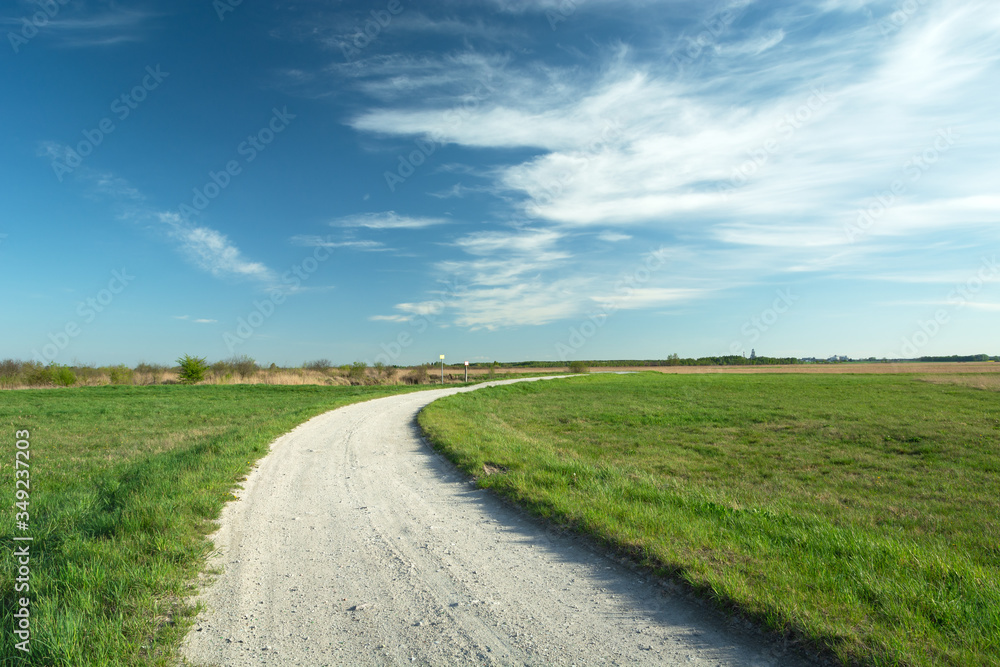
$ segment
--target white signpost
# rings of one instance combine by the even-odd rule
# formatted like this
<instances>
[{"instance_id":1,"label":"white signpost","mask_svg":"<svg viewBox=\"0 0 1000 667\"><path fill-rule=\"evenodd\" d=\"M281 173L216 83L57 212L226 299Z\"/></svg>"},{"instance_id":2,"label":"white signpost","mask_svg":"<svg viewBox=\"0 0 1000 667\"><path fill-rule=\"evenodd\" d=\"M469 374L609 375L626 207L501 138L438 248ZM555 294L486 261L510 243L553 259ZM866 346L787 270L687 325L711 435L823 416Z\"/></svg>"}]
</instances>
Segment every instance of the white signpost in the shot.
<instances>
[{"instance_id":1,"label":"white signpost","mask_svg":"<svg viewBox=\"0 0 1000 667\"><path fill-rule=\"evenodd\" d=\"M469 363L470 362L466 361L464 362L465 368L465 382L468 383L468 375Z\"/></svg>"},{"instance_id":2,"label":"white signpost","mask_svg":"<svg viewBox=\"0 0 1000 667\"><path fill-rule=\"evenodd\" d=\"M445 356L446 355L442 354L440 355L441 365L441 384L444 385L444 370L443 368Z\"/></svg>"}]
</instances>

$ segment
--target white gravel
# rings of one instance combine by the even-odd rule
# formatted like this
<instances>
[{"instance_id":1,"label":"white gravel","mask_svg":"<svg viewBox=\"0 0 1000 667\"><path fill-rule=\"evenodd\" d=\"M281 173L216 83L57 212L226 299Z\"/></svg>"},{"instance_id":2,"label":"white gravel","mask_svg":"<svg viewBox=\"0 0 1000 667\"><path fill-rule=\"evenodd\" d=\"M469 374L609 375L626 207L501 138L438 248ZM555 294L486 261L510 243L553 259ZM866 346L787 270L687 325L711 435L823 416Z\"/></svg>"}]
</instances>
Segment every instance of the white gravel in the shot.
<instances>
[{"instance_id":1,"label":"white gravel","mask_svg":"<svg viewBox=\"0 0 1000 667\"><path fill-rule=\"evenodd\" d=\"M347 406L318 416L276 440L222 515L210 566L223 571L207 583L199 598L206 607L183 643L182 656L192 664L234 667L245 665L695 665L801 665L780 647L727 622L723 616L659 585L602 554L580 538L558 534L478 488L422 440L415 419L420 409L434 400L466 389L442 389L395 396Z\"/></svg>"}]
</instances>

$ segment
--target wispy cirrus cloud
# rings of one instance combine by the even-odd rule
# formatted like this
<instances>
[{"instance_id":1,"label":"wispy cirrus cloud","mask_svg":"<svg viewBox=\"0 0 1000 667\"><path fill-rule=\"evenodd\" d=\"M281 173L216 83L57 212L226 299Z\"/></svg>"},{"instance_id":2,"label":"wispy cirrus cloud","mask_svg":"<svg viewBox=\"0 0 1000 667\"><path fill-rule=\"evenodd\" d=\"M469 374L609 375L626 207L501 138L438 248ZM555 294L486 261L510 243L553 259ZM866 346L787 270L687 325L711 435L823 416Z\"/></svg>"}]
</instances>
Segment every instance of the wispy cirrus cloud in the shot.
<instances>
[{"instance_id":1,"label":"wispy cirrus cloud","mask_svg":"<svg viewBox=\"0 0 1000 667\"><path fill-rule=\"evenodd\" d=\"M82 164L71 175L86 187L86 194L107 199L118 209L120 218L149 223L166 234L186 258L203 270L218 278L254 281L266 288L280 285L279 274L261 262L248 259L233 241L221 231L191 222L177 212L160 210L148 203L147 198L125 179L110 172L97 170ZM40 144L39 156L51 159L67 155L72 149L56 142L46 141Z\"/></svg>"},{"instance_id":2,"label":"wispy cirrus cloud","mask_svg":"<svg viewBox=\"0 0 1000 667\"><path fill-rule=\"evenodd\" d=\"M261 262L248 260L236 245L224 234L217 230L202 226L194 226L183 219L179 214L170 212L158 212L155 217L168 229L170 236L179 242L181 250L199 267L217 277L250 279L268 285L279 285L278 274Z\"/></svg>"},{"instance_id":3,"label":"wispy cirrus cloud","mask_svg":"<svg viewBox=\"0 0 1000 667\"><path fill-rule=\"evenodd\" d=\"M292 244L309 247L338 248L343 248L369 252L384 252L392 249L385 246L382 242L371 240L333 240L328 237L323 237L316 235L297 235L291 238Z\"/></svg>"},{"instance_id":4,"label":"wispy cirrus cloud","mask_svg":"<svg viewBox=\"0 0 1000 667\"><path fill-rule=\"evenodd\" d=\"M418 217L399 215L394 211L386 211L360 214L341 217L329 223L335 227L357 228L358 227L381 230L386 229L424 229L430 227L449 223L448 218L434 217Z\"/></svg>"},{"instance_id":5,"label":"wispy cirrus cloud","mask_svg":"<svg viewBox=\"0 0 1000 667\"><path fill-rule=\"evenodd\" d=\"M464 149L497 151L494 168L456 176L481 183L459 182L430 194L443 201L492 193L506 206L508 220L496 216L502 228L465 235L447 244L464 255L436 262L434 267L469 284L468 295L449 305L455 322L473 328L549 322L600 301L608 270L598 262L580 263L599 249L581 247L587 237L609 245L655 235L681 240L704 260L688 262L693 274L668 271L631 300L639 308L649 308L781 274L835 273L880 262L888 268L932 236L957 232L979 243L1000 242L1000 204L992 194L999 169L990 158L1000 149L1000 102L991 91L1000 71L1000 17L985 0L929 0L889 34L878 27L898 9L889 1L837 0L789 3L773 9L745 0L704 5L681 1L663 3L630 3L622 20L642 21L643 4L692 16L684 37L602 45L570 65L467 49L439 57L381 54L352 69L337 67L337 73L379 101L347 120L352 129L376 137L421 137ZM550 12L565 4L495 0L499 9L514 14ZM490 92L469 106L461 123L448 114L470 89L485 82ZM845 232L862 211L875 210L883 206L862 237ZM693 46L683 68L670 60L683 45ZM584 15L608 3L593 2L573 7ZM943 151L937 148L942 131L954 138Z\"/></svg>"},{"instance_id":6,"label":"wispy cirrus cloud","mask_svg":"<svg viewBox=\"0 0 1000 667\"><path fill-rule=\"evenodd\" d=\"M142 41L146 37L151 23L163 14L130 8L114 8L105 10L91 11L77 3L69 4L52 2L40 13L48 19L38 27L38 36L54 40L59 47L72 48L103 47L125 43ZM40 3L22 3L25 15L29 17L39 13ZM0 17L0 24L11 27L23 25L20 17Z\"/></svg>"}]
</instances>

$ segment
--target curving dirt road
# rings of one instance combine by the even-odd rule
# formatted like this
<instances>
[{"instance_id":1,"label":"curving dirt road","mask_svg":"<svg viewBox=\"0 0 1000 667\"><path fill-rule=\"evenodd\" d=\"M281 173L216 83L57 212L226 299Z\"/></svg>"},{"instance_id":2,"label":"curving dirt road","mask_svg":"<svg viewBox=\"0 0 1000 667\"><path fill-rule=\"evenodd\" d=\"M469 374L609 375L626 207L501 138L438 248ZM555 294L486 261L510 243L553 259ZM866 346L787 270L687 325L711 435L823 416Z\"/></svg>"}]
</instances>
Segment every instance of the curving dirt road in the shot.
<instances>
[{"instance_id":1,"label":"curving dirt road","mask_svg":"<svg viewBox=\"0 0 1000 667\"><path fill-rule=\"evenodd\" d=\"M389 397L349 406L316 417L275 441L221 518L212 565L224 571L203 590L199 599L207 606L183 644L182 655L194 665L503 665L802 665L777 646L727 624L723 617L680 595L673 594L591 548L579 538L557 534L475 486L423 442L414 418L422 407L438 398L469 389L444 389Z\"/></svg>"}]
</instances>

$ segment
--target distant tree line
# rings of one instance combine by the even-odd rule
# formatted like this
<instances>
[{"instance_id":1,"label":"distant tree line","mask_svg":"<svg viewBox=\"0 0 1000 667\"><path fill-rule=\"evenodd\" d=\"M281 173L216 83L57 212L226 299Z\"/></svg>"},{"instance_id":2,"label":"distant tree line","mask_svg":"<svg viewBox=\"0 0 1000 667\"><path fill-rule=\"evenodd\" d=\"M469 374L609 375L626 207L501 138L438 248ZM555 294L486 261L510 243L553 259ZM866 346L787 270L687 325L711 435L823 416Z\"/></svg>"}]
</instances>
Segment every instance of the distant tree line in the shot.
<instances>
[{"instance_id":1,"label":"distant tree line","mask_svg":"<svg viewBox=\"0 0 1000 667\"><path fill-rule=\"evenodd\" d=\"M694 358L682 358L675 354L665 359L641 360L589 360L585 362L587 366L594 368L607 367L651 367L674 366L737 366L760 365L788 365L801 363L798 358L790 357L774 357L758 356L752 359L738 355L730 355ZM508 362L499 365L506 368L551 368L558 363L551 361L524 361L522 362Z\"/></svg>"}]
</instances>

